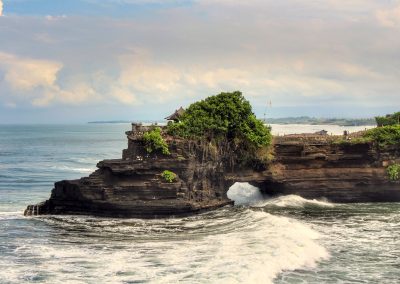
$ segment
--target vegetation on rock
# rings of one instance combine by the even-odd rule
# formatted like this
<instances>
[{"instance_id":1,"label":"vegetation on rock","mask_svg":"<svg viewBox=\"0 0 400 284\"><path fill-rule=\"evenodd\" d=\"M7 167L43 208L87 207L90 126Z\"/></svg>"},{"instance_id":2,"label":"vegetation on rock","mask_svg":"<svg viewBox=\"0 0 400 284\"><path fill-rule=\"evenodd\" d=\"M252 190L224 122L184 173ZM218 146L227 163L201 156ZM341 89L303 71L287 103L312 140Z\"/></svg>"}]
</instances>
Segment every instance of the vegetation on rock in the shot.
<instances>
[{"instance_id":1,"label":"vegetation on rock","mask_svg":"<svg viewBox=\"0 0 400 284\"><path fill-rule=\"evenodd\" d=\"M338 137L333 139L332 142L333 144L342 145L354 144L373 143L382 148L387 146L398 145L400 146L400 125L388 125L386 126L378 127L367 130L363 132L361 136L355 137L350 137L350 139L344 139L347 137Z\"/></svg>"},{"instance_id":2,"label":"vegetation on rock","mask_svg":"<svg viewBox=\"0 0 400 284\"><path fill-rule=\"evenodd\" d=\"M149 153L157 152L158 151L165 155L169 155L170 153L168 146L168 145L163 138L161 134L161 129L158 127L154 128L154 129L143 134L143 139L145 146L146 151Z\"/></svg>"},{"instance_id":3,"label":"vegetation on rock","mask_svg":"<svg viewBox=\"0 0 400 284\"><path fill-rule=\"evenodd\" d=\"M164 170L161 175L164 179L167 182L171 183L175 181L177 176L174 172L168 170Z\"/></svg>"},{"instance_id":4,"label":"vegetation on rock","mask_svg":"<svg viewBox=\"0 0 400 284\"><path fill-rule=\"evenodd\" d=\"M187 109L180 119L180 122L171 123L168 127L168 133L172 135L187 138L205 137L211 140L225 139L239 143L245 142L246 144L258 147L266 146L270 145L272 138L269 128L265 126L261 120L257 119L253 112L250 104L243 96L241 92L238 91L229 93L221 93L217 95L209 97L204 100L191 104Z\"/></svg>"},{"instance_id":5,"label":"vegetation on rock","mask_svg":"<svg viewBox=\"0 0 400 284\"><path fill-rule=\"evenodd\" d=\"M388 176L391 181L396 181L400 179L400 164L392 164L394 165L390 165L387 169L387 172Z\"/></svg>"},{"instance_id":6,"label":"vegetation on rock","mask_svg":"<svg viewBox=\"0 0 400 284\"><path fill-rule=\"evenodd\" d=\"M371 141L375 142L381 147L389 146L390 145L399 145L400 143L400 125L389 125L387 126L379 127L367 130L363 135L364 140L367 141Z\"/></svg>"},{"instance_id":7,"label":"vegetation on rock","mask_svg":"<svg viewBox=\"0 0 400 284\"><path fill-rule=\"evenodd\" d=\"M375 117L376 122L379 128L381 126L395 125L399 125L400 123L400 112L396 112L396 113L385 115L387 116L379 116Z\"/></svg>"}]
</instances>

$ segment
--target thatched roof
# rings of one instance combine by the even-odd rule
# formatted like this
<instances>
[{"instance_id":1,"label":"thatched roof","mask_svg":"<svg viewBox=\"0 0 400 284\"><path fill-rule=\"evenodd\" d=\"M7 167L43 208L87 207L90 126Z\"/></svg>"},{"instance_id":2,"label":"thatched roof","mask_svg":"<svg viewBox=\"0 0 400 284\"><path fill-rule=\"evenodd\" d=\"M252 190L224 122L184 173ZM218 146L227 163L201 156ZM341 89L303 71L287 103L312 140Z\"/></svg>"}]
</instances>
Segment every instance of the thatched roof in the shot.
<instances>
[{"instance_id":1,"label":"thatched roof","mask_svg":"<svg viewBox=\"0 0 400 284\"><path fill-rule=\"evenodd\" d=\"M175 111L174 113L164 119L168 120L179 121L180 117L182 116L185 111L181 106L180 108Z\"/></svg>"}]
</instances>

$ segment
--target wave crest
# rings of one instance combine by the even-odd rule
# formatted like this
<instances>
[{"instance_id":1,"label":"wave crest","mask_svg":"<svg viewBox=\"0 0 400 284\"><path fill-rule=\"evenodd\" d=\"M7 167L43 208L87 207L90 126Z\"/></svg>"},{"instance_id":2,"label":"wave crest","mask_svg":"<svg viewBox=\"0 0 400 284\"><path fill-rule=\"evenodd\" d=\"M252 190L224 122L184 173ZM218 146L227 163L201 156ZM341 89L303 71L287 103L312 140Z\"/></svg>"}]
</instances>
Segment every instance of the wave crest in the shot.
<instances>
[{"instance_id":1,"label":"wave crest","mask_svg":"<svg viewBox=\"0 0 400 284\"><path fill-rule=\"evenodd\" d=\"M335 206L334 204L329 202L326 200L306 199L300 196L296 195L285 195L287 196L282 196L268 199L263 201L263 202L258 203L255 207L268 207L291 208L297 208L314 207L331 208Z\"/></svg>"}]
</instances>

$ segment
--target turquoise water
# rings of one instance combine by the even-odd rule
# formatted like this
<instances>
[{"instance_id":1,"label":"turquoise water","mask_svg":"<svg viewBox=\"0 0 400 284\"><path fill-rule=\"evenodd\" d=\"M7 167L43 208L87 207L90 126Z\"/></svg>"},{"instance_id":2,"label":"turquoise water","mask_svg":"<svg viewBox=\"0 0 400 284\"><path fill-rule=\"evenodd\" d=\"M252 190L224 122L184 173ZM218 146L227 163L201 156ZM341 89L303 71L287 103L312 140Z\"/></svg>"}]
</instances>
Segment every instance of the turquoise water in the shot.
<instances>
[{"instance_id":1,"label":"turquoise water","mask_svg":"<svg viewBox=\"0 0 400 284\"><path fill-rule=\"evenodd\" d=\"M400 283L400 203L343 205L330 203L326 201L306 200L297 196L289 196L272 199L265 199L259 195L257 189L247 184L237 184L230 192L230 196L242 204L191 217L156 220L96 218L88 216L64 216L24 217L22 213L26 205L38 202L48 198L54 182L63 179L79 178L93 171L97 162L103 159L120 157L122 149L126 147L125 131L129 129L129 124L89 125L70 125L0 126L0 283L279 283Z\"/></svg>"}]
</instances>

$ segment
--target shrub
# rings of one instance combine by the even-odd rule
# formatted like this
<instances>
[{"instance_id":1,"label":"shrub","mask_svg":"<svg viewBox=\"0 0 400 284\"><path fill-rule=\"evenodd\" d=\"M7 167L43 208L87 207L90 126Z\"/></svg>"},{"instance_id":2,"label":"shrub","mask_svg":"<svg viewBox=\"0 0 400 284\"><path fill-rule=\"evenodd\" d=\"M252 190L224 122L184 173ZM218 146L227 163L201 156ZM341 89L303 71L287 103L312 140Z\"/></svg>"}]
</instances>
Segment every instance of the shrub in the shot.
<instances>
[{"instance_id":1,"label":"shrub","mask_svg":"<svg viewBox=\"0 0 400 284\"><path fill-rule=\"evenodd\" d=\"M177 177L177 175L171 171L167 170L164 170L161 175L164 179L167 182L171 183L175 181Z\"/></svg>"},{"instance_id":2,"label":"shrub","mask_svg":"<svg viewBox=\"0 0 400 284\"><path fill-rule=\"evenodd\" d=\"M365 139L369 139L377 143L378 143L379 146L383 147L389 145L395 145L400 144L400 125L391 125L387 126L379 127L367 130L363 136Z\"/></svg>"},{"instance_id":3,"label":"shrub","mask_svg":"<svg viewBox=\"0 0 400 284\"><path fill-rule=\"evenodd\" d=\"M168 147L168 145L162 137L161 134L161 129L158 127L154 128L154 129L143 134L143 139L145 146L146 151L149 153L156 152L154 151L159 151L163 154L165 155L169 155L170 153Z\"/></svg>"},{"instance_id":4,"label":"shrub","mask_svg":"<svg viewBox=\"0 0 400 284\"><path fill-rule=\"evenodd\" d=\"M185 138L192 137L206 137L209 139L216 139L225 138L231 141L237 141L258 147L271 145L272 137L270 132L270 128L264 126L263 122L257 118L252 111L251 105L243 96L241 92L237 91L230 93L221 93L218 95L209 97L204 100L191 104L182 116L179 122L172 123L168 125L168 134Z\"/></svg>"},{"instance_id":5,"label":"shrub","mask_svg":"<svg viewBox=\"0 0 400 284\"><path fill-rule=\"evenodd\" d=\"M393 125L400 124L400 112L396 112L396 113L385 115L387 116L379 116L375 117L376 122L379 127L382 126Z\"/></svg>"},{"instance_id":6,"label":"shrub","mask_svg":"<svg viewBox=\"0 0 400 284\"><path fill-rule=\"evenodd\" d=\"M391 181L395 181L399 180L400 176L400 164L392 164L394 165L390 165L387 169L387 172L388 176Z\"/></svg>"}]
</instances>

